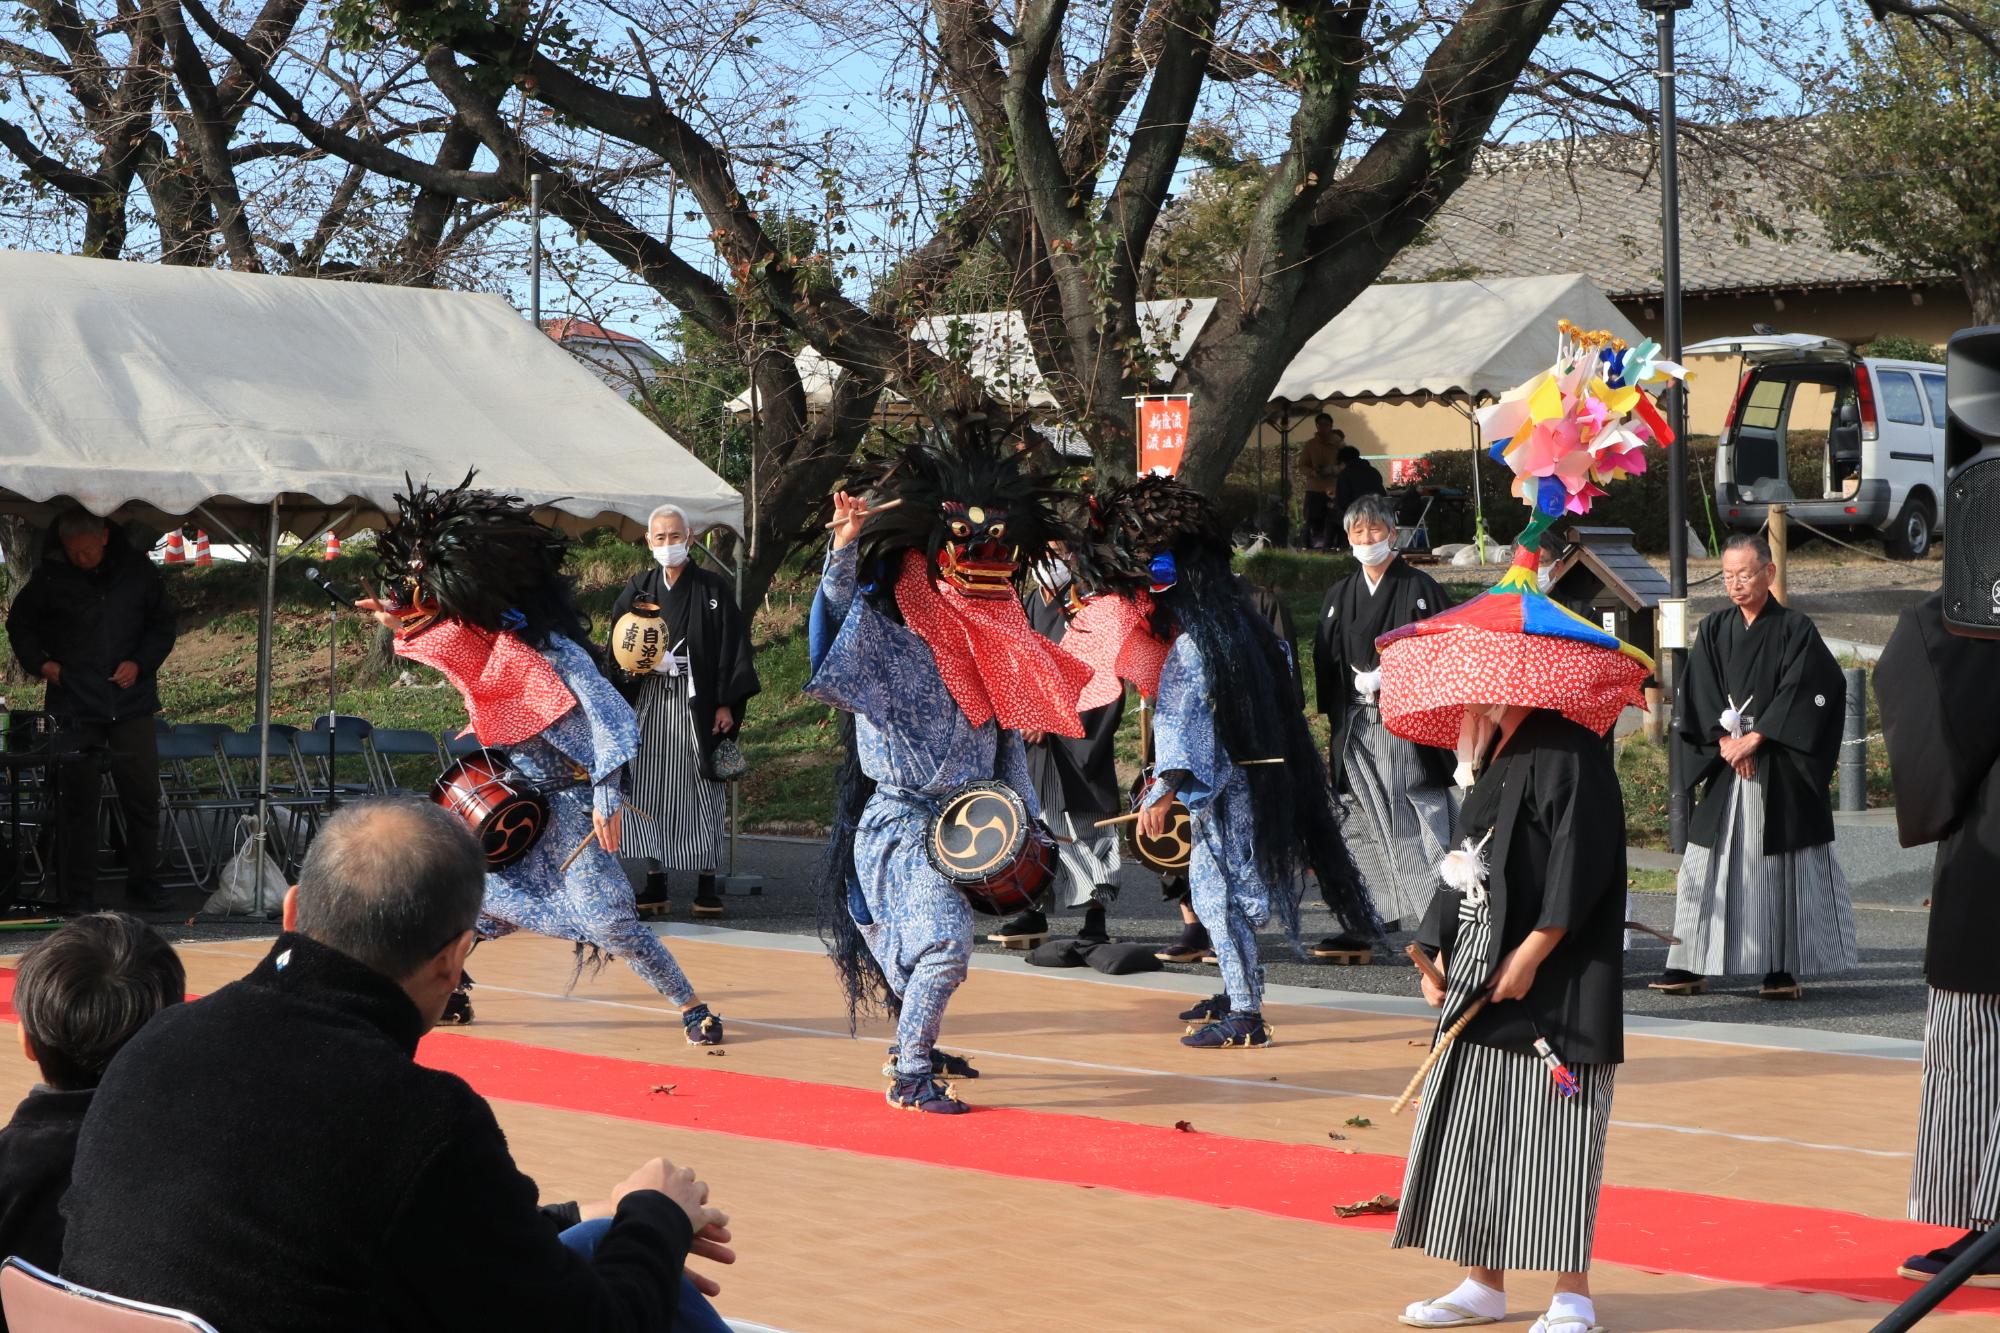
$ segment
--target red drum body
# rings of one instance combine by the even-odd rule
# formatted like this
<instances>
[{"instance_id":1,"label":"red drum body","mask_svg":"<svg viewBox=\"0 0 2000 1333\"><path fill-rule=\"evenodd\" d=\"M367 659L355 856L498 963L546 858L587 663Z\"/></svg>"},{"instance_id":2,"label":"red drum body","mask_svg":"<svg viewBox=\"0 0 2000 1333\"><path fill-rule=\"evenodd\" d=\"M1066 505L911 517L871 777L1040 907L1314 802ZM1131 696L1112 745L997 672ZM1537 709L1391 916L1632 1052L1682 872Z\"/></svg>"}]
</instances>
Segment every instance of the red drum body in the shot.
<instances>
[{"instance_id":1,"label":"red drum body","mask_svg":"<svg viewBox=\"0 0 2000 1333\"><path fill-rule=\"evenodd\" d=\"M1004 782L987 780L965 783L950 793L929 820L924 846L931 865L962 892L975 911L998 916L1012 916L1035 907L1045 896L1054 877L1057 857L1054 840L1029 814L1024 799Z\"/></svg>"},{"instance_id":2,"label":"red drum body","mask_svg":"<svg viewBox=\"0 0 2000 1333\"><path fill-rule=\"evenodd\" d=\"M505 869L522 859L535 845L550 822L548 798L511 765L504 751L481 749L453 763L433 784L431 800L463 820L480 844L490 871Z\"/></svg>"}]
</instances>

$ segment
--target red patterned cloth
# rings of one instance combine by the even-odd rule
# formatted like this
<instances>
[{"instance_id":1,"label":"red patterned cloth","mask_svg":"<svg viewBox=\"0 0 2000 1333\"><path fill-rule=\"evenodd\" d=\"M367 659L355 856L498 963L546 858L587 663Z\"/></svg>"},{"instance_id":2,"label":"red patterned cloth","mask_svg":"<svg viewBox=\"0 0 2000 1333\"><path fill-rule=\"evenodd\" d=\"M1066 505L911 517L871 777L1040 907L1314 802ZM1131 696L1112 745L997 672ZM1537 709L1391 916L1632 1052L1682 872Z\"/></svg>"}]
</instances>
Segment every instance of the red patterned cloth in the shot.
<instances>
[{"instance_id":1,"label":"red patterned cloth","mask_svg":"<svg viewBox=\"0 0 2000 1333\"><path fill-rule=\"evenodd\" d=\"M896 585L896 600L906 623L929 647L944 684L974 727L996 716L1003 728L1080 738L1085 732L1078 715L1078 697L1093 675L1091 668L1034 631L1017 599L973 599L930 578L923 554L909 551Z\"/></svg>"},{"instance_id":2,"label":"red patterned cloth","mask_svg":"<svg viewBox=\"0 0 2000 1333\"><path fill-rule=\"evenodd\" d=\"M1150 630L1151 597L1141 591L1134 596L1102 595L1089 599L1068 624L1061 643L1066 651L1092 668L1093 676L1079 698L1079 708L1086 711L1109 703L1122 696L1125 682L1131 682L1145 699L1155 698L1160 674L1169 650L1167 645L1155 637Z\"/></svg>"},{"instance_id":3,"label":"red patterned cloth","mask_svg":"<svg viewBox=\"0 0 2000 1333\"><path fill-rule=\"evenodd\" d=\"M1444 634L1405 637L1382 645L1380 706L1384 725L1391 733L1419 744L1455 750L1465 707L1470 704L1505 704L1554 709L1601 735L1611 727L1627 704L1644 705L1643 683L1649 674L1647 665L1628 656L1579 641L1461 625Z\"/></svg>"},{"instance_id":4,"label":"red patterned cloth","mask_svg":"<svg viewBox=\"0 0 2000 1333\"><path fill-rule=\"evenodd\" d=\"M486 746L512 745L542 732L578 704L574 696L549 661L512 634L486 631L443 618L410 637L397 637L394 646L397 654L436 669L448 679L464 699L474 735Z\"/></svg>"}]
</instances>

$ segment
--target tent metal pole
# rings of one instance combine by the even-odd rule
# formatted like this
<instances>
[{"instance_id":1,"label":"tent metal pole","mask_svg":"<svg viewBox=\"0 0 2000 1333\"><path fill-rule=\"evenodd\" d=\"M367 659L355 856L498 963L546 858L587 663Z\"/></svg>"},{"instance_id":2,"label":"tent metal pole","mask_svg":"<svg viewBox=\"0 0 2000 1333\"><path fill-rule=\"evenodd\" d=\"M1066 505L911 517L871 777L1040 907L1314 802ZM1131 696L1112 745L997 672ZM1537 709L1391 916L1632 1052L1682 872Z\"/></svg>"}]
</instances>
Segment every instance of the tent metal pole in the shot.
<instances>
[{"instance_id":1,"label":"tent metal pole","mask_svg":"<svg viewBox=\"0 0 2000 1333\"><path fill-rule=\"evenodd\" d=\"M1466 409L1472 447L1471 468L1475 505L1475 544L1482 567L1486 564L1486 547L1487 543L1483 512L1483 499L1478 467L1480 455L1480 433L1476 411Z\"/></svg>"},{"instance_id":2,"label":"tent metal pole","mask_svg":"<svg viewBox=\"0 0 2000 1333\"><path fill-rule=\"evenodd\" d=\"M531 320L537 330L542 329L541 310L541 286L542 250L540 226L541 214L542 178L539 172L530 175L530 204L532 237L530 282Z\"/></svg>"},{"instance_id":3,"label":"tent metal pole","mask_svg":"<svg viewBox=\"0 0 2000 1333\"><path fill-rule=\"evenodd\" d=\"M264 596L259 623L257 704L256 715L259 734L258 783L255 841L256 874L253 911L261 915L267 911L265 896L265 866L268 859L270 798L270 715L272 684L272 647L278 561L277 550L280 538L280 500L275 495L270 502L265 553L266 572Z\"/></svg>"}]
</instances>

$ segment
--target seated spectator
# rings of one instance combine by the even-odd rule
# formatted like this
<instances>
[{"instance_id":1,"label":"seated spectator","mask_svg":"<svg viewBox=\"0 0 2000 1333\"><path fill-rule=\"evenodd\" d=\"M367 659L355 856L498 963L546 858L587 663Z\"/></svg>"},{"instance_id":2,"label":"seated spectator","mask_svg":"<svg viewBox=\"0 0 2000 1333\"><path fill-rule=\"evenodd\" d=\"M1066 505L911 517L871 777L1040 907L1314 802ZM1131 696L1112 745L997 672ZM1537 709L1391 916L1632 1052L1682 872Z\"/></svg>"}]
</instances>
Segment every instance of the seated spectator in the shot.
<instances>
[{"instance_id":1,"label":"seated spectator","mask_svg":"<svg viewBox=\"0 0 2000 1333\"><path fill-rule=\"evenodd\" d=\"M0 1258L13 1254L51 1273L57 1269L63 1248L63 1222L58 1206L69 1185L78 1136L101 1076L119 1050L159 1011L183 1000L185 972L172 947L150 927L128 914L103 912L75 918L29 950L19 964L13 996L23 1051L41 1070L42 1080L20 1104L0 1136Z\"/></svg>"},{"instance_id":2,"label":"seated spectator","mask_svg":"<svg viewBox=\"0 0 2000 1333\"><path fill-rule=\"evenodd\" d=\"M117 1295L191 1311L228 1333L355 1333L359 1330L650 1330L722 1327L704 1300L683 1306L683 1263L690 1253L730 1263L726 1222L692 1172L654 1158L611 1191L609 1224L593 1245L565 1245L531 1181L515 1165L491 1108L460 1078L415 1063L418 1039L438 1021L470 949L484 882L483 855L462 824L427 802L388 799L348 806L325 824L284 904L284 931L251 975L161 1017L133 1042L101 1085L84 1127L67 1202L63 1276Z\"/></svg>"}]
</instances>

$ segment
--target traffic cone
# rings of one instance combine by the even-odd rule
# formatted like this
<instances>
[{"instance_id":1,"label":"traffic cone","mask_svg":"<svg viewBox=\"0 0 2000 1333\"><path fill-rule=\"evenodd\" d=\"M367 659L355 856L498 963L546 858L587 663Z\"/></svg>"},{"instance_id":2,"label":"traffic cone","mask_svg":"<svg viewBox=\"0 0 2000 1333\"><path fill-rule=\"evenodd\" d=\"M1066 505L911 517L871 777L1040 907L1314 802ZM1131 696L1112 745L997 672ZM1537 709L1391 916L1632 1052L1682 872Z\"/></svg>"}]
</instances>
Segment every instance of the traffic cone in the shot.
<instances>
[{"instance_id":1,"label":"traffic cone","mask_svg":"<svg viewBox=\"0 0 2000 1333\"><path fill-rule=\"evenodd\" d=\"M212 564L212 559L209 537L205 530L197 530L195 545L194 563L199 566L208 566Z\"/></svg>"},{"instance_id":2,"label":"traffic cone","mask_svg":"<svg viewBox=\"0 0 2000 1333\"><path fill-rule=\"evenodd\" d=\"M167 534L166 546L162 563L171 564L185 563L186 558L183 536L180 530L176 529Z\"/></svg>"},{"instance_id":3,"label":"traffic cone","mask_svg":"<svg viewBox=\"0 0 2000 1333\"><path fill-rule=\"evenodd\" d=\"M327 535L325 554L325 561L331 562L341 558L341 543L337 534L330 531Z\"/></svg>"}]
</instances>

